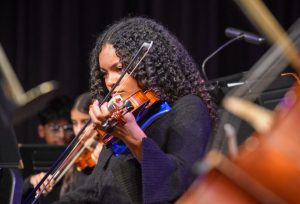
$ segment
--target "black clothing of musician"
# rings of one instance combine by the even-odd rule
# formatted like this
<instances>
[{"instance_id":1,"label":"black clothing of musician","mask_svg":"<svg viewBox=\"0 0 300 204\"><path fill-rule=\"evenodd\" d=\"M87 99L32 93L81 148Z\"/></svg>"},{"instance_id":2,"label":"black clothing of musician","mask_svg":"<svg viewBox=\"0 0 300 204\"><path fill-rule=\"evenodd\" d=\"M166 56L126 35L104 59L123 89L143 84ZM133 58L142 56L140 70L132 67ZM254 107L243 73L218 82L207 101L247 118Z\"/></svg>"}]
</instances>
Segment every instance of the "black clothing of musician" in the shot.
<instances>
[{"instance_id":1,"label":"black clothing of musician","mask_svg":"<svg viewBox=\"0 0 300 204\"><path fill-rule=\"evenodd\" d=\"M91 92L95 99L109 91L121 73L122 68L128 64L133 53L145 42L153 41L153 46L145 58L132 75L126 74L124 83L118 86L113 95L119 94L122 98L126 98L138 90L153 90L162 101L169 101L172 105L172 109L151 123L144 131L138 126L132 113L124 114L125 125L116 127L113 134L127 145L128 150L117 156L108 147L104 147L99 157L98 163L84 185L76 190L67 194L57 203L173 203L188 187L194 178L190 170L194 162L203 157L215 118L215 109L210 97L204 88L204 84L197 66L187 52L174 36L167 31L164 27L150 19L136 17L121 20L107 29L98 39L91 56ZM99 108L99 102L95 100L90 110L90 115L93 123L99 124L109 113L106 103Z\"/></svg>"}]
</instances>

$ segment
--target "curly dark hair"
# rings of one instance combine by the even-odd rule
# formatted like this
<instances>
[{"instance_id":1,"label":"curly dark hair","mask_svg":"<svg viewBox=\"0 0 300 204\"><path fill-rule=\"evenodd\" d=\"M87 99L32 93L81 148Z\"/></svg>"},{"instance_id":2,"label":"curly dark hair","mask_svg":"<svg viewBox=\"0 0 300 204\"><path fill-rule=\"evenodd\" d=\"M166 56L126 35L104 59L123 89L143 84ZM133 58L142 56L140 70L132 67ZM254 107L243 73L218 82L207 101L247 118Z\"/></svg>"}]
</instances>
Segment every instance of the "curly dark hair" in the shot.
<instances>
[{"instance_id":1,"label":"curly dark hair","mask_svg":"<svg viewBox=\"0 0 300 204\"><path fill-rule=\"evenodd\" d=\"M38 114L39 122L42 125L59 120L64 119L71 123L70 114L71 109L73 104L72 100L67 96L57 96L57 97L50 101L44 109Z\"/></svg>"},{"instance_id":2,"label":"curly dark hair","mask_svg":"<svg viewBox=\"0 0 300 204\"><path fill-rule=\"evenodd\" d=\"M101 50L104 45L109 44L113 45L120 60L123 66L127 66L132 56L136 52L143 43L153 41L153 45L148 54L141 63L138 68L132 75L138 82L141 87L154 90L157 95L163 100L173 102L185 95L191 94L198 95L205 103L213 120L216 118L215 106L210 96L206 91L204 85L204 81L200 75L199 68L191 57L187 51L174 35L161 25L150 19L138 17L132 18L125 18L107 28L98 38L95 46L91 54L90 61L90 81L91 93L93 98L99 98L108 92L105 85L98 61Z\"/></svg>"}]
</instances>

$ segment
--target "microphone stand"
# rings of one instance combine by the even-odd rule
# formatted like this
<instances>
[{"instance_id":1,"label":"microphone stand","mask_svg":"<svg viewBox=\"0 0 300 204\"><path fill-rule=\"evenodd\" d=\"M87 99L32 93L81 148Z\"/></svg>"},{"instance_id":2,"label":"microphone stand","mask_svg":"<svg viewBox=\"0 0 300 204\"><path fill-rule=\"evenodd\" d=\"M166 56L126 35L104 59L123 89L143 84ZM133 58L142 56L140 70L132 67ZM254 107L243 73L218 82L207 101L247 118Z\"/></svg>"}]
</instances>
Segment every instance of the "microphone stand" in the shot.
<instances>
[{"instance_id":1,"label":"microphone stand","mask_svg":"<svg viewBox=\"0 0 300 204\"><path fill-rule=\"evenodd\" d=\"M220 86L217 81L215 86L209 81L205 71L205 66L208 60L210 59L230 44L238 40L242 39L249 43L253 44L260 45L264 43L264 38L249 32L230 27L225 30L225 33L227 37L231 37L232 39L228 41L211 54L203 61L202 66L202 73L204 78L207 83L208 86L206 88L209 93L214 97L217 105L221 103L222 98L224 97L224 93L220 90Z\"/></svg>"},{"instance_id":2,"label":"microphone stand","mask_svg":"<svg viewBox=\"0 0 300 204\"><path fill-rule=\"evenodd\" d=\"M205 70L205 66L208 61L209 60L218 53L226 47L232 43L236 41L240 40L244 38L244 34L242 32L241 34L231 39L221 46L206 58L205 59L202 64L201 69L202 67L202 72L204 79L206 82L208 86L206 88L207 91L211 94L214 99L215 97L216 104L219 105L224 95L224 94L220 89L219 85L218 84L214 85L209 81Z\"/></svg>"}]
</instances>

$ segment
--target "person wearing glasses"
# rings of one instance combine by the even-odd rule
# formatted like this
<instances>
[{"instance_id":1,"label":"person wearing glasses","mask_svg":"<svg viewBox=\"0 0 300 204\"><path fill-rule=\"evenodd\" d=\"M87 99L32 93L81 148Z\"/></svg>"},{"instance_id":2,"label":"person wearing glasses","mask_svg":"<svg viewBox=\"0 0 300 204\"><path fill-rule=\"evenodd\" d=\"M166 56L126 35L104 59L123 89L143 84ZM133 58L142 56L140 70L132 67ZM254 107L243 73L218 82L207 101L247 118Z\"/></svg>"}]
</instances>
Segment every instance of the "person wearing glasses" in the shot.
<instances>
[{"instance_id":1,"label":"person wearing glasses","mask_svg":"<svg viewBox=\"0 0 300 204\"><path fill-rule=\"evenodd\" d=\"M72 104L71 100L65 96L64 96L53 99L50 103L42 112L38 114L39 119L38 132L39 137L44 140L47 144L54 145L65 145L69 143L72 139L74 135L73 131L73 127L71 122L70 115Z\"/></svg>"},{"instance_id":2,"label":"person wearing glasses","mask_svg":"<svg viewBox=\"0 0 300 204\"><path fill-rule=\"evenodd\" d=\"M67 145L71 141L74 136L73 127L71 122L70 113L72 106L72 100L66 96L62 96L54 98L38 115L39 123L37 128L38 136L43 139L46 144L53 145ZM29 192L37 185L44 176L46 172L43 172L33 175L32 175L24 180L23 187L23 200Z\"/></svg>"},{"instance_id":3,"label":"person wearing glasses","mask_svg":"<svg viewBox=\"0 0 300 204\"><path fill-rule=\"evenodd\" d=\"M89 105L93 103L90 95L87 91L77 97L72 108L70 113L72 125L68 123L66 124L64 119L56 120L52 122L44 123L41 121L47 121L48 111L44 112L40 114L40 119L41 123L38 128L39 134L49 144L57 144L59 145L65 143L64 139L68 139L69 132L71 134L77 135L84 125L88 122L90 118L89 113ZM92 166L90 169L89 167L82 170L77 170L79 169L74 164L64 176L62 184L60 190L59 197L70 191L73 191L84 183L88 175L90 175L93 169ZM99 142L95 147L91 157L97 164L99 155L102 149L103 144ZM43 172L34 176L30 177L35 181L33 186L35 187L43 177L46 174ZM52 191L52 187L43 192L45 193L49 193ZM50 132L55 135L48 134ZM61 138L63 140L57 140ZM53 104L58 105L59 104Z\"/></svg>"}]
</instances>

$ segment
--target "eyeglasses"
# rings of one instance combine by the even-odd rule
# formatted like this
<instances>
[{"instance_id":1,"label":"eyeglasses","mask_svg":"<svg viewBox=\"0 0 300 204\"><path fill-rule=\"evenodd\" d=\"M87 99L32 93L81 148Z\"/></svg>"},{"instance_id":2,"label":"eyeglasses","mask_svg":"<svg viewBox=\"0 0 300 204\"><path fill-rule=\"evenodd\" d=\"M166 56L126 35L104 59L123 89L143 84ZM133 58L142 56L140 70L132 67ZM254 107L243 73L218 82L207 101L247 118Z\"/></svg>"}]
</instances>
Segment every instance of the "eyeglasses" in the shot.
<instances>
[{"instance_id":1,"label":"eyeglasses","mask_svg":"<svg viewBox=\"0 0 300 204\"><path fill-rule=\"evenodd\" d=\"M52 124L48 126L50 131L54 133L55 134L61 133L59 132L62 131L66 133L67 135L71 135L75 134L73 132L73 128L71 124L63 125L63 126Z\"/></svg>"}]
</instances>

